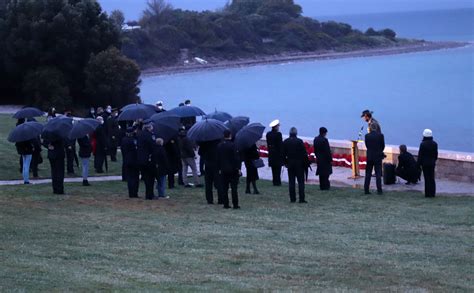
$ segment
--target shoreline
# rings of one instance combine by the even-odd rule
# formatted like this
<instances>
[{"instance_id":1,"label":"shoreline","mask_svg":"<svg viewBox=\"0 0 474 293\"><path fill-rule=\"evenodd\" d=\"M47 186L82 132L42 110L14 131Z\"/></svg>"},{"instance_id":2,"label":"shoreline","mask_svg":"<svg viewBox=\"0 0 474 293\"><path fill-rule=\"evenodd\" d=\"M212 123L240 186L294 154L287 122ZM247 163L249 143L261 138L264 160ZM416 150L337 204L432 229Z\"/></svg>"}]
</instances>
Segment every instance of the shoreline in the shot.
<instances>
[{"instance_id":1,"label":"shoreline","mask_svg":"<svg viewBox=\"0 0 474 293\"><path fill-rule=\"evenodd\" d=\"M305 53L290 53L278 55L263 56L256 58L235 60L235 61L222 60L207 64L175 65L177 66L157 67L143 70L141 76L148 77L186 73L193 72L218 70L256 66L261 65L278 64L288 62L297 62L340 59L364 57L384 56L433 51L447 49L451 49L464 47L472 44L468 42L429 42L425 41L412 44L382 48L358 50L345 52L329 51L320 51Z\"/></svg>"}]
</instances>

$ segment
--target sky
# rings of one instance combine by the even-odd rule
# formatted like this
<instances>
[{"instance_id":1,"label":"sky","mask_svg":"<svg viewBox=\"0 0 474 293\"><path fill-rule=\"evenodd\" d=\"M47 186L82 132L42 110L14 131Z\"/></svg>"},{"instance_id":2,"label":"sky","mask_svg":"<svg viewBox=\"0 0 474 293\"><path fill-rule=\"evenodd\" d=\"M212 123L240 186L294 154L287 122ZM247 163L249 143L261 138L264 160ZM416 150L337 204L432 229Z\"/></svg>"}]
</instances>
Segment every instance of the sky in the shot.
<instances>
[{"instance_id":1,"label":"sky","mask_svg":"<svg viewBox=\"0 0 474 293\"><path fill-rule=\"evenodd\" d=\"M474 8L474 1L470 0L295 0L295 2L303 7L303 12L305 16L315 17L320 16L342 15L376 13L408 11L434 10L443 9ZM127 20L134 20L138 19L145 8L147 0L98 0L104 9L109 12L115 9L123 10ZM195 10L214 10L222 7L230 0L167 0L176 8Z\"/></svg>"}]
</instances>

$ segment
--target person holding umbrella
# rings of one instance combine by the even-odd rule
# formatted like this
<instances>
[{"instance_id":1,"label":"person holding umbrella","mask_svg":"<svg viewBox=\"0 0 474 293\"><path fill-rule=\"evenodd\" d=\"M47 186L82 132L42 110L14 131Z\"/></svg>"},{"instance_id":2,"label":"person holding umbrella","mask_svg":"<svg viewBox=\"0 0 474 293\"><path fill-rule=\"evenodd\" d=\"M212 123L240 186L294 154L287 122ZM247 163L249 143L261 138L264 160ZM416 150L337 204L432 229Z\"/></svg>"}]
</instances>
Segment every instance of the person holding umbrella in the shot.
<instances>
[{"instance_id":1,"label":"person holding umbrella","mask_svg":"<svg viewBox=\"0 0 474 293\"><path fill-rule=\"evenodd\" d=\"M254 190L253 194L260 194L255 181L259 180L258 168L256 167L254 162L260 158L257 146L255 144L248 148L247 148L242 151L242 158L244 162L246 169L247 174L246 175L246 187L245 194L251 194L250 185L252 185Z\"/></svg>"},{"instance_id":2,"label":"person holding umbrella","mask_svg":"<svg viewBox=\"0 0 474 293\"><path fill-rule=\"evenodd\" d=\"M280 120L275 120L270 123L271 130L266 134L266 138L268 150L268 159L269 165L272 170L272 180L274 186L281 186L281 172L283 164L282 155L282 148L283 140L281 132L279 131L280 125Z\"/></svg>"},{"instance_id":3,"label":"person holding umbrella","mask_svg":"<svg viewBox=\"0 0 474 293\"><path fill-rule=\"evenodd\" d=\"M223 203L225 209L230 209L229 203L228 190L230 185L232 196L233 209L240 209L238 197L238 189L239 178L241 175L240 167L241 163L237 149L235 145L232 141L232 136L230 130L224 130L224 141L219 144L217 148L217 169L220 176L221 182L220 184Z\"/></svg>"},{"instance_id":4,"label":"person holding umbrella","mask_svg":"<svg viewBox=\"0 0 474 293\"><path fill-rule=\"evenodd\" d=\"M126 136L122 138L121 145L121 150L123 158L123 166L122 170L125 170L129 197L132 198L138 198L139 182L139 176L140 172L138 163L137 162L138 155L137 144L136 129L132 127L128 127L126 131Z\"/></svg>"}]
</instances>

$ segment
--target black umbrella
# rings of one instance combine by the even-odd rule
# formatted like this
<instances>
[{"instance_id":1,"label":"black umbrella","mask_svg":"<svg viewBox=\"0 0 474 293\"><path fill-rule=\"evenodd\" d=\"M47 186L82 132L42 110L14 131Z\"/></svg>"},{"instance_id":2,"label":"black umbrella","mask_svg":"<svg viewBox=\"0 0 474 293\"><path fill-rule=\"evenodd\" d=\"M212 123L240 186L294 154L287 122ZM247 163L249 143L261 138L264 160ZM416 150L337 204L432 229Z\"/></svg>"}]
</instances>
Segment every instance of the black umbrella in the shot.
<instances>
[{"instance_id":1,"label":"black umbrella","mask_svg":"<svg viewBox=\"0 0 474 293\"><path fill-rule=\"evenodd\" d=\"M262 138L263 133L266 127L259 123L253 123L244 127L236 134L235 138L235 142L238 149L240 150L248 148L255 144L256 142Z\"/></svg>"},{"instance_id":2,"label":"black umbrella","mask_svg":"<svg viewBox=\"0 0 474 293\"><path fill-rule=\"evenodd\" d=\"M94 131L101 124L98 120L90 118L88 118L75 122L68 136L68 138L73 140L76 139L81 138Z\"/></svg>"},{"instance_id":3,"label":"black umbrella","mask_svg":"<svg viewBox=\"0 0 474 293\"><path fill-rule=\"evenodd\" d=\"M146 104L132 104L124 107L122 113L119 115L118 120L121 121L134 121L140 119L147 119L151 117L152 115L156 113L155 109Z\"/></svg>"},{"instance_id":4,"label":"black umbrella","mask_svg":"<svg viewBox=\"0 0 474 293\"><path fill-rule=\"evenodd\" d=\"M154 110L152 111L156 111L155 108L155 106L148 104L140 104L134 103L136 104L131 104L127 105L120 109L121 113L122 112L129 109L133 108L137 105L139 105L149 108Z\"/></svg>"},{"instance_id":5,"label":"black umbrella","mask_svg":"<svg viewBox=\"0 0 474 293\"><path fill-rule=\"evenodd\" d=\"M30 140L35 138L39 136L41 133L43 129L43 125L37 122L26 122L15 127L10 133L8 137L8 141L13 142L21 142Z\"/></svg>"},{"instance_id":6,"label":"black umbrella","mask_svg":"<svg viewBox=\"0 0 474 293\"><path fill-rule=\"evenodd\" d=\"M191 127L188 132L187 135L190 139L195 141L202 142L215 140L222 139L224 136L223 132L227 129L223 122L213 119L205 119L198 122Z\"/></svg>"},{"instance_id":7,"label":"black umbrella","mask_svg":"<svg viewBox=\"0 0 474 293\"><path fill-rule=\"evenodd\" d=\"M56 117L50 120L46 125L43 130L42 135L44 137L52 140L60 138L67 138L70 132L73 127L72 123L73 119L69 117L63 116L59 116L61 117Z\"/></svg>"},{"instance_id":8,"label":"black umbrella","mask_svg":"<svg viewBox=\"0 0 474 293\"><path fill-rule=\"evenodd\" d=\"M178 131L181 123L180 122L181 118L175 114L166 112L161 112L154 115L144 122L153 122L154 128L154 132L156 136L162 138L166 142L178 134Z\"/></svg>"},{"instance_id":9,"label":"black umbrella","mask_svg":"<svg viewBox=\"0 0 474 293\"><path fill-rule=\"evenodd\" d=\"M216 110L215 112L207 114L206 117L206 118L211 119L215 119L224 122L229 120L232 119L232 116L229 114L225 112L218 111Z\"/></svg>"},{"instance_id":10,"label":"black umbrella","mask_svg":"<svg viewBox=\"0 0 474 293\"><path fill-rule=\"evenodd\" d=\"M40 117L44 115L44 112L39 109L32 107L26 107L16 112L13 116L13 118L18 119L23 119L27 118Z\"/></svg>"},{"instance_id":11,"label":"black umbrella","mask_svg":"<svg viewBox=\"0 0 474 293\"><path fill-rule=\"evenodd\" d=\"M224 123L229 129L232 133L233 136L235 136L237 132L245 126L249 124L249 118L244 116L238 116L229 120Z\"/></svg>"},{"instance_id":12,"label":"black umbrella","mask_svg":"<svg viewBox=\"0 0 474 293\"><path fill-rule=\"evenodd\" d=\"M168 111L170 114L175 114L182 118L189 117L191 117L202 116L206 114L199 108L194 106L181 106L172 109Z\"/></svg>"}]
</instances>

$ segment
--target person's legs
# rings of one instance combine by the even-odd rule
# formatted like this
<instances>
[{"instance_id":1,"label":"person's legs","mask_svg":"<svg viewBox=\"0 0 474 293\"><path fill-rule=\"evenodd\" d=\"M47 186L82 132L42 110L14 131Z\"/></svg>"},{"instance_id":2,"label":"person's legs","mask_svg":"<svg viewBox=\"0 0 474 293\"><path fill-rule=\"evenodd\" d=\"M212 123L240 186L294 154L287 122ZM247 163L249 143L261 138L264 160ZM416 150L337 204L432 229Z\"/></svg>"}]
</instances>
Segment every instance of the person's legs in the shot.
<instances>
[{"instance_id":1,"label":"person's legs","mask_svg":"<svg viewBox=\"0 0 474 293\"><path fill-rule=\"evenodd\" d=\"M297 177L299 193L299 202L305 202L305 176L304 169L298 169L297 172L296 177Z\"/></svg>"},{"instance_id":2,"label":"person's legs","mask_svg":"<svg viewBox=\"0 0 474 293\"><path fill-rule=\"evenodd\" d=\"M288 168L289 189L289 194L291 203L296 201L296 181L295 183L296 177L296 173L294 169L292 168Z\"/></svg>"},{"instance_id":3,"label":"person's legs","mask_svg":"<svg viewBox=\"0 0 474 293\"><path fill-rule=\"evenodd\" d=\"M272 177L273 185L276 186L281 186L281 171L282 167L280 166L272 166Z\"/></svg>"},{"instance_id":4,"label":"person's legs","mask_svg":"<svg viewBox=\"0 0 474 293\"><path fill-rule=\"evenodd\" d=\"M157 187L158 197L162 197L162 198L166 197L165 193L166 183L166 176L158 176L157 179Z\"/></svg>"},{"instance_id":5,"label":"person's legs","mask_svg":"<svg viewBox=\"0 0 474 293\"><path fill-rule=\"evenodd\" d=\"M376 177L376 183L377 191L380 195L383 192L382 187L382 162L380 161L381 162L376 162L374 166Z\"/></svg>"},{"instance_id":6,"label":"person's legs","mask_svg":"<svg viewBox=\"0 0 474 293\"><path fill-rule=\"evenodd\" d=\"M219 189L220 189L218 193L220 197L221 203L223 204L224 208L229 208L229 202L228 191L231 180L230 176L226 174L221 174L220 176L220 180Z\"/></svg>"},{"instance_id":7,"label":"person's legs","mask_svg":"<svg viewBox=\"0 0 474 293\"><path fill-rule=\"evenodd\" d=\"M231 179L230 184L231 185L232 201L233 207L234 209L239 208L238 190L239 176L238 174L234 175L229 179Z\"/></svg>"},{"instance_id":8,"label":"person's legs","mask_svg":"<svg viewBox=\"0 0 474 293\"><path fill-rule=\"evenodd\" d=\"M168 176L168 187L169 189L173 189L175 186L175 173L173 173L171 172L173 171L169 172L167 178Z\"/></svg>"},{"instance_id":9,"label":"person's legs","mask_svg":"<svg viewBox=\"0 0 474 293\"><path fill-rule=\"evenodd\" d=\"M329 175L319 175L320 186L320 190L328 190L330 188L329 179Z\"/></svg>"},{"instance_id":10,"label":"person's legs","mask_svg":"<svg viewBox=\"0 0 474 293\"><path fill-rule=\"evenodd\" d=\"M371 161L367 161L367 163L365 171L365 178L364 187L364 191L366 194L370 193L370 184L374 163Z\"/></svg>"},{"instance_id":11,"label":"person's legs","mask_svg":"<svg viewBox=\"0 0 474 293\"><path fill-rule=\"evenodd\" d=\"M435 197L436 191L435 175L434 171L435 167L423 167L423 172L425 183L425 196L428 197Z\"/></svg>"},{"instance_id":12,"label":"person's legs","mask_svg":"<svg viewBox=\"0 0 474 293\"><path fill-rule=\"evenodd\" d=\"M60 194L64 194L64 185L65 167L65 162L64 157L58 160L58 175L59 183L58 181L59 192Z\"/></svg>"},{"instance_id":13,"label":"person's legs","mask_svg":"<svg viewBox=\"0 0 474 293\"><path fill-rule=\"evenodd\" d=\"M249 177L247 173L246 182L246 188L245 192L246 194L250 194L251 193L250 188L250 186L251 182Z\"/></svg>"},{"instance_id":14,"label":"person's legs","mask_svg":"<svg viewBox=\"0 0 474 293\"><path fill-rule=\"evenodd\" d=\"M189 184L187 176L187 172L188 168L187 160L188 159L184 158L182 159L181 160L182 167L180 171L180 172L182 175L183 182L186 187Z\"/></svg>"},{"instance_id":15,"label":"person's legs","mask_svg":"<svg viewBox=\"0 0 474 293\"><path fill-rule=\"evenodd\" d=\"M178 161L178 185L185 185L183 180L183 176L185 176L181 171L183 168L182 160L180 158ZM186 175L187 176L187 173Z\"/></svg>"},{"instance_id":16,"label":"person's legs","mask_svg":"<svg viewBox=\"0 0 474 293\"><path fill-rule=\"evenodd\" d=\"M194 158L187 158L187 163L190 168L191 168L194 182L195 186L200 185L200 182L198 174L196 162ZM183 176L185 176L184 173Z\"/></svg>"},{"instance_id":17,"label":"person's legs","mask_svg":"<svg viewBox=\"0 0 474 293\"><path fill-rule=\"evenodd\" d=\"M71 149L67 148L66 150L67 168L67 173L69 174L73 174L74 172L74 151Z\"/></svg>"},{"instance_id":18,"label":"person's legs","mask_svg":"<svg viewBox=\"0 0 474 293\"><path fill-rule=\"evenodd\" d=\"M205 179L205 191L207 203L212 204L213 202L214 175L214 174L213 170L209 170L209 169L204 173Z\"/></svg>"},{"instance_id":19,"label":"person's legs","mask_svg":"<svg viewBox=\"0 0 474 293\"><path fill-rule=\"evenodd\" d=\"M152 169L148 166L144 166L143 168L142 166L142 174L145 185L145 196L147 200L150 200L154 198L154 179L155 177Z\"/></svg>"},{"instance_id":20,"label":"person's legs","mask_svg":"<svg viewBox=\"0 0 474 293\"><path fill-rule=\"evenodd\" d=\"M259 192L256 184L256 180L255 180L251 182L254 190L254 194L260 194L260 192Z\"/></svg>"},{"instance_id":21,"label":"person's legs","mask_svg":"<svg viewBox=\"0 0 474 293\"><path fill-rule=\"evenodd\" d=\"M30 165L30 167L33 173L33 177L36 178L38 177L38 172L39 158L40 154L38 153L33 153L32 157L32 161Z\"/></svg>"},{"instance_id":22,"label":"person's legs","mask_svg":"<svg viewBox=\"0 0 474 293\"><path fill-rule=\"evenodd\" d=\"M82 164L82 176L83 180L88 180L89 164L89 158L81 158Z\"/></svg>"},{"instance_id":23,"label":"person's legs","mask_svg":"<svg viewBox=\"0 0 474 293\"><path fill-rule=\"evenodd\" d=\"M30 164L32 159L32 155L31 154L29 155L23 155L22 158L23 161L22 172L24 183L29 183L29 174Z\"/></svg>"}]
</instances>

